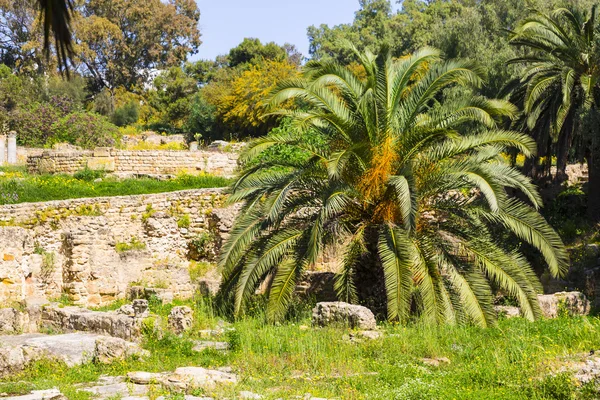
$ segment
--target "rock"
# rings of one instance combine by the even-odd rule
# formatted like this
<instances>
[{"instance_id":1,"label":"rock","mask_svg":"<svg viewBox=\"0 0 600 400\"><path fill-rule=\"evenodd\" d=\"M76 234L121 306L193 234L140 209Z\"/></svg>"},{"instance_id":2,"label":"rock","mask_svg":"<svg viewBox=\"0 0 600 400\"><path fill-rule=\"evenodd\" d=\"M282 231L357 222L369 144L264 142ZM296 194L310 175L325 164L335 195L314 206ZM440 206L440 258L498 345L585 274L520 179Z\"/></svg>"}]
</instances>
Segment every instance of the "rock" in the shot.
<instances>
[{"instance_id":1,"label":"rock","mask_svg":"<svg viewBox=\"0 0 600 400\"><path fill-rule=\"evenodd\" d=\"M4 334L19 333L22 331L22 321L21 312L13 308L2 308L0 311L0 334Z\"/></svg>"},{"instance_id":2,"label":"rock","mask_svg":"<svg viewBox=\"0 0 600 400\"><path fill-rule=\"evenodd\" d=\"M193 324L193 313L190 307L184 306L177 306L173 307L168 317L168 323L169 329L178 334L182 333L187 330L191 328Z\"/></svg>"},{"instance_id":3,"label":"rock","mask_svg":"<svg viewBox=\"0 0 600 400\"><path fill-rule=\"evenodd\" d=\"M559 292L554 294L544 295L538 295L538 298L542 313L546 318L555 318L559 315L559 310L562 306L571 315L585 315L589 314L590 308L590 303L582 292Z\"/></svg>"},{"instance_id":4,"label":"rock","mask_svg":"<svg viewBox=\"0 0 600 400\"><path fill-rule=\"evenodd\" d=\"M64 362L67 366L72 367L92 361L95 351L98 335L79 333L70 333L72 334L52 335L32 334L22 335L11 337L0 337L0 341L17 348L22 348L25 359L25 363L44 358L55 359Z\"/></svg>"},{"instance_id":5,"label":"rock","mask_svg":"<svg viewBox=\"0 0 600 400\"><path fill-rule=\"evenodd\" d=\"M442 358L423 358L421 361L425 364L436 367L438 367L442 364L450 364L450 360L449 359L445 357L440 357Z\"/></svg>"},{"instance_id":6,"label":"rock","mask_svg":"<svg viewBox=\"0 0 600 400\"><path fill-rule=\"evenodd\" d=\"M8 397L2 397L3 400L68 400L58 389L54 388L54 389L34 391L27 395L22 396Z\"/></svg>"},{"instance_id":7,"label":"rock","mask_svg":"<svg viewBox=\"0 0 600 400\"><path fill-rule=\"evenodd\" d=\"M384 335L379 331L369 330L371 331L360 331L356 333L360 336L360 337L372 340L375 340L380 338Z\"/></svg>"},{"instance_id":8,"label":"rock","mask_svg":"<svg viewBox=\"0 0 600 400\"><path fill-rule=\"evenodd\" d=\"M212 349L220 351L224 351L229 350L229 343L225 342L211 341L195 341L194 347L192 349L193 351L200 352L206 349Z\"/></svg>"},{"instance_id":9,"label":"rock","mask_svg":"<svg viewBox=\"0 0 600 400\"><path fill-rule=\"evenodd\" d=\"M26 361L24 357L23 351L21 348L3 344L0 341L0 377L10 374L19 372L23 370L26 365Z\"/></svg>"},{"instance_id":10,"label":"rock","mask_svg":"<svg viewBox=\"0 0 600 400\"><path fill-rule=\"evenodd\" d=\"M166 383L169 389L182 389L184 390L194 388L212 388L217 384L235 384L238 380L235 374L225 372L217 370L211 370L199 367L183 367L175 370L173 374L168 376L165 383Z\"/></svg>"},{"instance_id":11,"label":"rock","mask_svg":"<svg viewBox=\"0 0 600 400\"><path fill-rule=\"evenodd\" d=\"M43 359L52 359L64 362L67 366L72 367L95 360L99 362L106 363L135 355L144 356L149 353L135 344L122 339L82 333L70 333L72 334L52 335L32 334L13 336L0 336L0 376L20 371L33 361Z\"/></svg>"},{"instance_id":12,"label":"rock","mask_svg":"<svg viewBox=\"0 0 600 400\"><path fill-rule=\"evenodd\" d=\"M100 337L96 339L95 356L95 361L104 364L108 364L118 360L123 360L135 356L144 357L149 355L148 351L141 349L137 344L123 340L124 339L109 337Z\"/></svg>"},{"instance_id":13,"label":"rock","mask_svg":"<svg viewBox=\"0 0 600 400\"><path fill-rule=\"evenodd\" d=\"M135 311L132 305L128 304L121 306L116 312L119 314L125 315L131 317L135 317Z\"/></svg>"},{"instance_id":14,"label":"rock","mask_svg":"<svg viewBox=\"0 0 600 400\"><path fill-rule=\"evenodd\" d=\"M146 372L139 371L135 372L127 372L127 379L131 382L135 384L144 385L155 383L159 383L163 379L164 375L159 373L152 373Z\"/></svg>"},{"instance_id":15,"label":"rock","mask_svg":"<svg viewBox=\"0 0 600 400\"><path fill-rule=\"evenodd\" d=\"M496 312L499 316L501 315L507 318L511 318L520 317L521 315L520 309L519 307L509 306L502 306L496 305L498 306L494 306Z\"/></svg>"},{"instance_id":16,"label":"rock","mask_svg":"<svg viewBox=\"0 0 600 400\"><path fill-rule=\"evenodd\" d=\"M140 385L122 382L124 383L116 383L104 385L100 385L82 389L83 390L92 394L101 399L109 399L120 398L130 396L144 396L148 391L148 385Z\"/></svg>"},{"instance_id":17,"label":"rock","mask_svg":"<svg viewBox=\"0 0 600 400\"><path fill-rule=\"evenodd\" d=\"M149 307L148 300L144 299L136 299L132 301L132 306L134 310L134 314L136 318L145 318L149 316Z\"/></svg>"},{"instance_id":18,"label":"rock","mask_svg":"<svg viewBox=\"0 0 600 400\"><path fill-rule=\"evenodd\" d=\"M198 289L200 293L204 296L215 296L218 292L221 283L220 280L208 279L202 279L198 281Z\"/></svg>"},{"instance_id":19,"label":"rock","mask_svg":"<svg viewBox=\"0 0 600 400\"><path fill-rule=\"evenodd\" d=\"M342 302L321 302L316 305L312 312L312 321L313 325L324 327L327 326L344 324L352 328L367 330L375 330L377 327L375 318L372 312L367 308L362 306L349 304Z\"/></svg>"},{"instance_id":20,"label":"rock","mask_svg":"<svg viewBox=\"0 0 600 400\"><path fill-rule=\"evenodd\" d=\"M94 333L101 335L112 336L127 340L133 340L138 339L141 333L139 320L121 314L108 312L92 311L83 308L75 307L60 307L57 305L43 307L42 318L42 327L68 331L82 331Z\"/></svg>"},{"instance_id":21,"label":"rock","mask_svg":"<svg viewBox=\"0 0 600 400\"><path fill-rule=\"evenodd\" d=\"M264 397L260 395L252 392L247 391L243 391L239 393L239 399L256 400L262 399Z\"/></svg>"}]
</instances>

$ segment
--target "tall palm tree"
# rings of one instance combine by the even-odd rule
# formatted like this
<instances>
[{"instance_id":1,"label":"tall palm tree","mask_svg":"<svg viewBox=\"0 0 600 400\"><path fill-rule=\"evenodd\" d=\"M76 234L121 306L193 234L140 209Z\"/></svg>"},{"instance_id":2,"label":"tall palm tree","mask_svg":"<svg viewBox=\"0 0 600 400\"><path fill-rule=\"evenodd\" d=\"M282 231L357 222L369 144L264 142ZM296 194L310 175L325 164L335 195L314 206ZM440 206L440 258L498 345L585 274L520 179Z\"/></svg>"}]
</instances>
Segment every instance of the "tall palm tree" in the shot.
<instances>
[{"instance_id":1,"label":"tall palm tree","mask_svg":"<svg viewBox=\"0 0 600 400\"><path fill-rule=\"evenodd\" d=\"M593 102L593 93L600 77L600 61L598 49L598 39L597 8L594 6L589 16L564 8L559 8L548 14L534 10L531 14L521 21L511 36L510 44L523 47L528 54L510 62L525 64L516 92L522 103L528 128L540 146L540 152L547 156L546 173L549 172L550 158L555 153L557 157L557 181L566 180L566 167L577 121L577 113L580 108ZM556 152L551 151L554 141Z\"/></svg>"},{"instance_id":2,"label":"tall palm tree","mask_svg":"<svg viewBox=\"0 0 600 400\"><path fill-rule=\"evenodd\" d=\"M74 8L73 0L37 0L39 6L44 29L44 49L49 56L50 42L50 36L53 35L54 39L58 62L60 67L68 74L68 60L73 53L71 27L70 28L71 18L71 14Z\"/></svg>"},{"instance_id":3,"label":"tall palm tree","mask_svg":"<svg viewBox=\"0 0 600 400\"><path fill-rule=\"evenodd\" d=\"M302 77L281 84L270 101L277 113L292 119L294 131L260 138L249 145L242 159L249 162L274 145L302 151L305 156L301 161L280 159L252 165L241 172L231 189L230 202L243 202L241 213L220 255L219 263L223 270L222 296L233 292L235 313L239 314L260 283L268 278L268 319L277 320L284 316L299 276L315 262L326 246L343 245L336 287L339 297L353 302L372 276L383 275L388 319L405 321L416 307L425 319L438 322L473 321L485 327L495 321L491 287L500 288L520 302L524 315L531 320L541 315L536 295L542 287L524 256L504 240L509 233L540 250L554 276L562 275L567 265L567 255L559 237L536 210L542 201L530 180L501 160L501 151L513 147L530 156L535 150L535 142L526 135L496 129L496 120L516 113L511 103L474 96L468 88L481 84L480 70L468 61L442 61L438 51L427 47L401 60L393 60L385 47L379 55L357 53L366 74L365 80L339 64L315 62L307 64ZM507 195L506 187L522 191L531 205ZM296 100L305 106L291 111L280 107ZM442 96L448 87L464 87L451 97ZM321 139L312 142L305 139L307 130Z\"/></svg>"}]
</instances>

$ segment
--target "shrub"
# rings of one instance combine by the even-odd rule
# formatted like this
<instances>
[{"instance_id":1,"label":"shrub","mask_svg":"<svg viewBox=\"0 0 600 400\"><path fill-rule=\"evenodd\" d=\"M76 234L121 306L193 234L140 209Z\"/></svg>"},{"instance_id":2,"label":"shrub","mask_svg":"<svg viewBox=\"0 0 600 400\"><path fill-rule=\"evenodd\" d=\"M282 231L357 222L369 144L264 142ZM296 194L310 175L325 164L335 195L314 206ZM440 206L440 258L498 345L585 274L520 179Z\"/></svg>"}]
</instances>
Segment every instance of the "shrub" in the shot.
<instances>
[{"instance_id":1,"label":"shrub","mask_svg":"<svg viewBox=\"0 0 600 400\"><path fill-rule=\"evenodd\" d=\"M205 232L198 235L193 239L189 242L188 247L189 250L188 257L193 260L198 260L211 257L211 251L214 246L214 241L215 239L213 235L207 232Z\"/></svg>"},{"instance_id":2,"label":"shrub","mask_svg":"<svg viewBox=\"0 0 600 400\"><path fill-rule=\"evenodd\" d=\"M119 130L105 118L98 114L82 112L76 112L68 115L58 121L53 127L53 136L47 145L54 143L65 142L80 146L83 148L93 148L99 146L103 147L116 146L120 141Z\"/></svg>"},{"instance_id":3,"label":"shrub","mask_svg":"<svg viewBox=\"0 0 600 400\"><path fill-rule=\"evenodd\" d=\"M105 176L105 172L100 170L94 170L90 169L86 166L84 169L79 171L74 174L75 179L84 181L89 182L93 181L99 178L101 178Z\"/></svg>"},{"instance_id":4,"label":"shrub","mask_svg":"<svg viewBox=\"0 0 600 400\"><path fill-rule=\"evenodd\" d=\"M122 253L130 251L142 250L146 249L146 244L142 242L136 237L132 237L129 242L117 242L115 246L115 251L116 249L117 253Z\"/></svg>"},{"instance_id":5,"label":"shrub","mask_svg":"<svg viewBox=\"0 0 600 400\"><path fill-rule=\"evenodd\" d=\"M139 116L139 104L132 100L120 107L115 110L112 116L112 123L119 127L135 124L138 120Z\"/></svg>"},{"instance_id":6,"label":"shrub","mask_svg":"<svg viewBox=\"0 0 600 400\"><path fill-rule=\"evenodd\" d=\"M189 214L185 214L178 219L177 224L179 228L189 228L189 227L191 223Z\"/></svg>"},{"instance_id":7,"label":"shrub","mask_svg":"<svg viewBox=\"0 0 600 400\"><path fill-rule=\"evenodd\" d=\"M22 107L15 112L13 119L18 125L18 139L21 144L26 146L41 147L45 147L54 135L53 127L55 122L63 116L59 109L47 103L33 103Z\"/></svg>"}]
</instances>

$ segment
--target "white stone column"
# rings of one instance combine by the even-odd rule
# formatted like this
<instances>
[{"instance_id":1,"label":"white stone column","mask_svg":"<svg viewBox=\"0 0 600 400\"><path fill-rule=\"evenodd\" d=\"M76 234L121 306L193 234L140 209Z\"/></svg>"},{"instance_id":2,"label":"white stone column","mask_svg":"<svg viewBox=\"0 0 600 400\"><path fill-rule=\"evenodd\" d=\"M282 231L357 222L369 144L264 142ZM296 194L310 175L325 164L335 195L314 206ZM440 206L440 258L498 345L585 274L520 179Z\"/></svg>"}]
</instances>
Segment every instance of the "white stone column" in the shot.
<instances>
[{"instance_id":1,"label":"white stone column","mask_svg":"<svg viewBox=\"0 0 600 400\"><path fill-rule=\"evenodd\" d=\"M189 150L192 151L198 151L198 142L196 141L192 142L190 142L189 146Z\"/></svg>"},{"instance_id":2,"label":"white stone column","mask_svg":"<svg viewBox=\"0 0 600 400\"><path fill-rule=\"evenodd\" d=\"M17 149L16 136L16 132L12 131L8 133L8 153L7 158L8 164L12 164L13 165L17 163Z\"/></svg>"},{"instance_id":3,"label":"white stone column","mask_svg":"<svg viewBox=\"0 0 600 400\"><path fill-rule=\"evenodd\" d=\"M0 136L0 166L5 164L7 160L6 155L6 144L7 136L3 134L1 135Z\"/></svg>"}]
</instances>

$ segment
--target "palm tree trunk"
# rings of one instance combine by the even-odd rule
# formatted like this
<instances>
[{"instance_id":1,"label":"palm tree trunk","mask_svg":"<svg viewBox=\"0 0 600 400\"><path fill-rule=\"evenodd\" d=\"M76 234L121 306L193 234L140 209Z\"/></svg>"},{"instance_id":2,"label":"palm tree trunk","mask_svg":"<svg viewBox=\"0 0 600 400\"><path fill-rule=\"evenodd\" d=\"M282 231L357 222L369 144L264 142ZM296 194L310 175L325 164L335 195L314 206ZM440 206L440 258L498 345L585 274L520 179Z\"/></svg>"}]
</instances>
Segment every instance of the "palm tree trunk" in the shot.
<instances>
[{"instance_id":1,"label":"palm tree trunk","mask_svg":"<svg viewBox=\"0 0 600 400\"><path fill-rule=\"evenodd\" d=\"M600 223L600 145L596 144L592 149L588 158L589 181L588 184L588 206L587 213L592 223Z\"/></svg>"},{"instance_id":2,"label":"palm tree trunk","mask_svg":"<svg viewBox=\"0 0 600 400\"><path fill-rule=\"evenodd\" d=\"M566 169L568 162L569 151L571 147L572 139L572 129L567 128L563 131L559 137L557 145L557 171L554 180L557 183L561 183L565 182L568 178L566 171Z\"/></svg>"}]
</instances>

